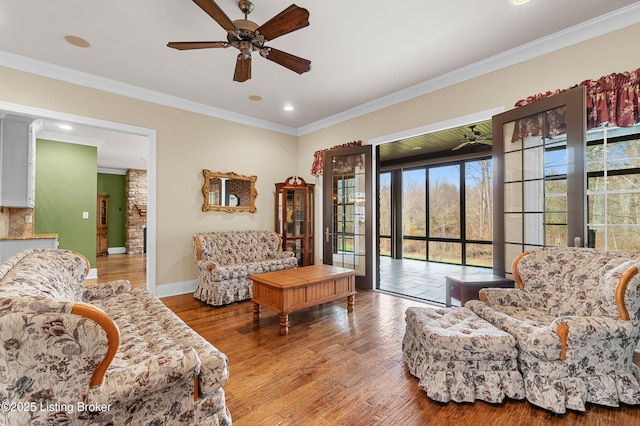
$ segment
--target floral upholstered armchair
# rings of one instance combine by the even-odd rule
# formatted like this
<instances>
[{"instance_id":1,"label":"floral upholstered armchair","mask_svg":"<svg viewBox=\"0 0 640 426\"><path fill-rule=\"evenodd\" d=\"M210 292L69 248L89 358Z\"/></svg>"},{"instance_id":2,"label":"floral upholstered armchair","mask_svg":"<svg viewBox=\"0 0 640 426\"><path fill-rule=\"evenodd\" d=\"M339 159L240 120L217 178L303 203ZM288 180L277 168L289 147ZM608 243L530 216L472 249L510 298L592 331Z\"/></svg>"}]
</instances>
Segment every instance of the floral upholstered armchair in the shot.
<instances>
[{"instance_id":1,"label":"floral upholstered armchair","mask_svg":"<svg viewBox=\"0 0 640 426\"><path fill-rule=\"evenodd\" d=\"M486 320L515 337L519 351L518 362L524 379L526 396L531 403L557 413L564 413L568 409L584 411L586 402L609 406L619 406L620 401L627 404L640 404L640 369L631 361L640 336L640 255L601 251L585 248L547 248L521 254L513 263L513 274L520 288L514 289L481 289L481 301L469 301L465 306Z\"/></svg>"}]
</instances>

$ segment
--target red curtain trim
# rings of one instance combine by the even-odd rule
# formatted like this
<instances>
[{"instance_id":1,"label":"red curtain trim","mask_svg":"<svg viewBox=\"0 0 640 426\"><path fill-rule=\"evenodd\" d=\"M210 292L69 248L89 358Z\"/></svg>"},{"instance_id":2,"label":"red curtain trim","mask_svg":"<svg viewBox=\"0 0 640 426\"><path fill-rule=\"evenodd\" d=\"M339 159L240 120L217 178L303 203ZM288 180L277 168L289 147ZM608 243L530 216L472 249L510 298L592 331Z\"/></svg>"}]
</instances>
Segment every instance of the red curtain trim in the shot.
<instances>
[{"instance_id":1,"label":"red curtain trim","mask_svg":"<svg viewBox=\"0 0 640 426\"><path fill-rule=\"evenodd\" d=\"M334 149L351 147L358 146L362 146L362 140L357 140L359 141L354 141L334 146L330 148L316 151L314 153L314 160L310 171L313 176L318 176L322 175L323 171L323 156L324 152L330 150Z\"/></svg>"},{"instance_id":2,"label":"red curtain trim","mask_svg":"<svg viewBox=\"0 0 640 426\"><path fill-rule=\"evenodd\" d=\"M559 89L527 97L516 102L515 106L523 106L536 101L579 86L586 86L587 122L587 129L598 127L607 122L610 126L629 127L640 122L640 68L634 71L619 73L613 73L602 77L596 80L587 80L563 90Z\"/></svg>"}]
</instances>

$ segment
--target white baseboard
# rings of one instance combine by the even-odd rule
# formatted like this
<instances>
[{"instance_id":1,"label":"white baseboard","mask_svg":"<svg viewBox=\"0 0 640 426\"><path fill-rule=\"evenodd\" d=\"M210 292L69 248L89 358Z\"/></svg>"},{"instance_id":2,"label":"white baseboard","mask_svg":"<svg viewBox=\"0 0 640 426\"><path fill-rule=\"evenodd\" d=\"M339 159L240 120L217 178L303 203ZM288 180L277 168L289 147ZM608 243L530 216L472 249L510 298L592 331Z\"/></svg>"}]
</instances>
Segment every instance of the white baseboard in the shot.
<instances>
[{"instance_id":1,"label":"white baseboard","mask_svg":"<svg viewBox=\"0 0 640 426\"><path fill-rule=\"evenodd\" d=\"M193 293L197 287L198 281L196 278L195 280L158 285L157 285L155 289L155 295L159 298L178 295L190 293Z\"/></svg>"},{"instance_id":2,"label":"white baseboard","mask_svg":"<svg viewBox=\"0 0 640 426\"><path fill-rule=\"evenodd\" d=\"M126 252L126 247L109 247L108 250L108 254L125 254Z\"/></svg>"},{"instance_id":3,"label":"white baseboard","mask_svg":"<svg viewBox=\"0 0 640 426\"><path fill-rule=\"evenodd\" d=\"M98 277L97 268L91 268L88 274L85 279L97 279Z\"/></svg>"}]
</instances>

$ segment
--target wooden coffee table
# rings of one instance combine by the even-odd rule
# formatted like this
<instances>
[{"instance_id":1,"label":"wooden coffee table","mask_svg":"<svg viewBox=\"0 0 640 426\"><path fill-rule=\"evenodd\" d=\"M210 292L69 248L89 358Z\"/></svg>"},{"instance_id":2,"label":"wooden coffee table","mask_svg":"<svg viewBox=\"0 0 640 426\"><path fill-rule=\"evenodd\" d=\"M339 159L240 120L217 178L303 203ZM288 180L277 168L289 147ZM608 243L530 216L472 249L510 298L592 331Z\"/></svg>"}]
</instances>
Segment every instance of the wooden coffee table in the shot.
<instances>
[{"instance_id":1,"label":"wooden coffee table","mask_svg":"<svg viewBox=\"0 0 640 426\"><path fill-rule=\"evenodd\" d=\"M262 304L278 313L280 318L280 334L285 336L288 332L288 315L295 311L344 298L347 298L347 312L352 312L354 307L355 285L355 270L321 264L253 275L249 276L253 282L253 307L254 319L258 321Z\"/></svg>"}]
</instances>

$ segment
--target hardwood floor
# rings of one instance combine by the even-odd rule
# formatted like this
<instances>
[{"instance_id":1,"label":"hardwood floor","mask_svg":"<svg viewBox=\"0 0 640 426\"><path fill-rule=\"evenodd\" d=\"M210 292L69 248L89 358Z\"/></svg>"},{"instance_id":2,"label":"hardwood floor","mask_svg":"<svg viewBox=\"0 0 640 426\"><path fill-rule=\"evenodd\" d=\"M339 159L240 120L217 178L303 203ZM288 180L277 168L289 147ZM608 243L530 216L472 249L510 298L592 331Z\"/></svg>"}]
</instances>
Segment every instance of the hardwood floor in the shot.
<instances>
[{"instance_id":1,"label":"hardwood floor","mask_svg":"<svg viewBox=\"0 0 640 426\"><path fill-rule=\"evenodd\" d=\"M411 375L402 359L401 343L404 332L404 311L410 306L420 306L420 303L373 291L359 291L354 312L347 315L346 300L322 305L291 314L289 335L279 336L279 317L267 308L263 308L260 321L254 323L251 302L247 301L223 307L212 307L195 299L190 295L167 297L162 300L189 325L229 357L230 378L225 386L226 400L235 425L423 425L427 424L460 425L621 425L640 424L640 407L625 406L618 409L590 405L586 413L571 412L562 416L557 416L523 401L510 400L498 405L479 401L474 404L433 403L418 386L418 379Z\"/></svg>"},{"instance_id":2,"label":"hardwood floor","mask_svg":"<svg viewBox=\"0 0 640 426\"><path fill-rule=\"evenodd\" d=\"M585 413L572 412L559 416L535 407L527 402L510 400L498 405L479 401L473 404L433 403L418 386L418 379L411 375L402 359L401 343L404 332L404 311L410 306L421 306L417 302L374 291L360 291L356 297L354 313L347 314L346 300L326 304L296 312L289 316L290 328L287 336L279 336L279 319L276 313L263 306L260 322L253 322L252 302L246 301L222 307L212 307L193 298L191 294L162 298L163 302L195 330L229 357L230 378L225 385L226 401L235 425L403 425L503 425L640 425L640 406L624 406L618 409L591 405ZM125 259L123 255L108 255L98 282L124 278L143 284L145 262L140 259ZM640 357L636 353L635 363L640 365Z\"/></svg>"},{"instance_id":3,"label":"hardwood floor","mask_svg":"<svg viewBox=\"0 0 640 426\"><path fill-rule=\"evenodd\" d=\"M102 283L115 280L126 279L130 281L132 287L146 286L146 254L109 254L111 255L99 256L96 259L96 266L98 275L97 279L86 280L84 284L91 284Z\"/></svg>"}]
</instances>

